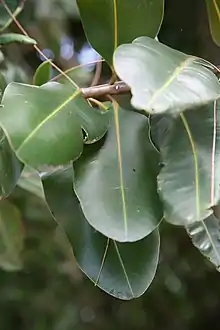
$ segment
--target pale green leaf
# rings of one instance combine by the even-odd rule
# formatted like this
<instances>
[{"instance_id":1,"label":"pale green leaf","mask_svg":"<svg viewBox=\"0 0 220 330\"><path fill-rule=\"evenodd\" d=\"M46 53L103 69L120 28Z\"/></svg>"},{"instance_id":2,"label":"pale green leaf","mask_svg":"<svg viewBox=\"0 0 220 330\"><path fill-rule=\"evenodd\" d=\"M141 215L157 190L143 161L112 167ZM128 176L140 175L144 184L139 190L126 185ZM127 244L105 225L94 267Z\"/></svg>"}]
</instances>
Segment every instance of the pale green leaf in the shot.
<instances>
[{"instance_id":1,"label":"pale green leaf","mask_svg":"<svg viewBox=\"0 0 220 330\"><path fill-rule=\"evenodd\" d=\"M130 86L132 95L131 104L136 108L154 114L168 112L175 115L189 108L197 107L208 103L217 99L220 95L220 85L217 78L212 71L205 66L205 62L194 56L187 55L173 49L153 39L146 37L139 37L130 44L121 45L116 50L114 56L114 67L118 76Z\"/></svg>"},{"instance_id":2,"label":"pale green leaf","mask_svg":"<svg viewBox=\"0 0 220 330\"><path fill-rule=\"evenodd\" d=\"M27 44L36 45L37 42L33 39L28 36L20 34L14 33L5 33L0 35L0 45L5 45L16 42L16 43L20 43Z\"/></svg>"},{"instance_id":3,"label":"pale green leaf","mask_svg":"<svg viewBox=\"0 0 220 330\"><path fill-rule=\"evenodd\" d=\"M214 264L217 269L220 270L220 220L213 215L202 221L197 221L190 225L186 227L188 233L192 240L192 242L197 249Z\"/></svg>"}]
</instances>

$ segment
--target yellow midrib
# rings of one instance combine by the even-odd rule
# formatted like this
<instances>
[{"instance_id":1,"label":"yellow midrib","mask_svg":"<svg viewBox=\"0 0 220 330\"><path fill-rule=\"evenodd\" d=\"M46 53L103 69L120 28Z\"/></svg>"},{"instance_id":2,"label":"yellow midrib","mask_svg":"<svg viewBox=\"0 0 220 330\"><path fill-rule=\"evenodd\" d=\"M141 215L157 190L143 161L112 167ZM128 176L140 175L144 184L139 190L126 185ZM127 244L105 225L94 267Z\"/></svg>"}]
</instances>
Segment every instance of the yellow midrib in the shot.
<instances>
[{"instance_id":1,"label":"yellow midrib","mask_svg":"<svg viewBox=\"0 0 220 330\"><path fill-rule=\"evenodd\" d=\"M216 2L216 0L213 0L213 4L215 8L219 21L220 21L220 11L218 6Z\"/></svg>"},{"instance_id":2,"label":"yellow midrib","mask_svg":"<svg viewBox=\"0 0 220 330\"><path fill-rule=\"evenodd\" d=\"M113 5L114 9L113 7L114 17L114 51L117 48L118 44L118 24L117 9L117 0L113 0Z\"/></svg>"},{"instance_id":3,"label":"yellow midrib","mask_svg":"<svg viewBox=\"0 0 220 330\"><path fill-rule=\"evenodd\" d=\"M20 153L21 149L32 139L39 130L41 128L60 111L70 102L76 98L76 96L80 94L80 91L78 90L76 90L67 100L60 105L49 115L38 125L36 127L24 140L17 150L17 153Z\"/></svg>"},{"instance_id":4,"label":"yellow midrib","mask_svg":"<svg viewBox=\"0 0 220 330\"><path fill-rule=\"evenodd\" d=\"M118 159L119 177L120 183L120 187L122 203L122 208L124 225L125 235L125 241L127 238L128 233L127 222L127 214L126 205L125 192L123 174L123 168L122 159L121 144L120 133L119 116L118 112L119 110L119 106L117 102L113 100L113 105L115 122L116 136L117 147Z\"/></svg>"},{"instance_id":5,"label":"yellow midrib","mask_svg":"<svg viewBox=\"0 0 220 330\"><path fill-rule=\"evenodd\" d=\"M195 57L191 56L193 57L189 57L180 64L179 67L176 68L173 73L159 89L154 92L156 93L153 94L146 107L146 110L149 110L149 108L152 103L165 89L169 87L169 86L174 80L181 72L185 67L188 63L189 62L193 62L195 59Z\"/></svg>"}]
</instances>

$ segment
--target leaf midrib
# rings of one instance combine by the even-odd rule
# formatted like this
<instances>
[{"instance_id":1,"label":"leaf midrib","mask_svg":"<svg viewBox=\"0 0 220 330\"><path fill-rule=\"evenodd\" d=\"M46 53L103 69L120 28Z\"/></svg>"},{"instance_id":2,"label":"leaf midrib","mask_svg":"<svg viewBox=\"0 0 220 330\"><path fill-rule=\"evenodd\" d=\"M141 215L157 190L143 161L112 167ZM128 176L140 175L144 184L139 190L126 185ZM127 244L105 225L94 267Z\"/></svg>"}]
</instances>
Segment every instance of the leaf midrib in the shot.
<instances>
[{"instance_id":1,"label":"leaf midrib","mask_svg":"<svg viewBox=\"0 0 220 330\"><path fill-rule=\"evenodd\" d=\"M59 112L67 105L73 100L80 94L80 90L77 89L71 96L60 105L51 113L46 117L44 119L41 123L37 125L35 129L27 136L17 150L17 153L20 153L22 148L26 147L25 146L43 126Z\"/></svg>"},{"instance_id":2,"label":"leaf midrib","mask_svg":"<svg viewBox=\"0 0 220 330\"><path fill-rule=\"evenodd\" d=\"M171 84L178 76L181 73L188 63L193 62L195 59L196 58L192 56L190 57L189 57L180 64L168 78L165 82L160 88L155 91L151 98L148 102L147 107L146 105L146 110L148 110L148 109L152 103L159 95L163 93L163 91L167 89ZM145 47L145 46L141 44L141 45Z\"/></svg>"},{"instance_id":3,"label":"leaf midrib","mask_svg":"<svg viewBox=\"0 0 220 330\"><path fill-rule=\"evenodd\" d=\"M216 2L216 0L213 0L213 4L217 14L218 19L220 22L220 11Z\"/></svg>"},{"instance_id":4,"label":"leaf midrib","mask_svg":"<svg viewBox=\"0 0 220 330\"><path fill-rule=\"evenodd\" d=\"M196 193L196 197L197 217L197 221L201 221L203 227L205 231L209 241L211 244L218 260L220 265L220 256L217 249L216 250L215 244L209 232L208 228L205 223L204 220L200 220L200 205L199 192L199 178L198 161L195 144L187 121L182 112L180 115L182 120L191 144L193 154L195 167L195 177Z\"/></svg>"},{"instance_id":5,"label":"leaf midrib","mask_svg":"<svg viewBox=\"0 0 220 330\"><path fill-rule=\"evenodd\" d=\"M118 25L117 10L117 0L113 0L113 5L114 21L114 51L117 48L118 44Z\"/></svg>"},{"instance_id":6,"label":"leaf midrib","mask_svg":"<svg viewBox=\"0 0 220 330\"><path fill-rule=\"evenodd\" d=\"M117 146L118 165L119 173L120 186L122 205L122 212L124 225L125 237L126 242L127 240L128 233L127 214L126 201L125 196L125 192L123 174L123 167L122 160L121 145L120 132L119 119L118 110L119 112L119 107L118 103L114 100L113 99L113 104L115 123L116 138Z\"/></svg>"}]
</instances>

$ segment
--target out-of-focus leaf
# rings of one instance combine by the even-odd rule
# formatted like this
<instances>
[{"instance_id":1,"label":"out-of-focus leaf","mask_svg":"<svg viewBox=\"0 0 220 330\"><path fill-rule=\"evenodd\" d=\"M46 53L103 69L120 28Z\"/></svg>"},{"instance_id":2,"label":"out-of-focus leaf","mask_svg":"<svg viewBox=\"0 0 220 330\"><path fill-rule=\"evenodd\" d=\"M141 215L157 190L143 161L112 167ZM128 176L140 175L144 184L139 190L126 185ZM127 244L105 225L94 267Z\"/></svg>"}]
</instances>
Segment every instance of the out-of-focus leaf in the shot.
<instances>
[{"instance_id":1,"label":"out-of-focus leaf","mask_svg":"<svg viewBox=\"0 0 220 330\"><path fill-rule=\"evenodd\" d=\"M21 269L22 267L21 253L23 248L24 232L21 220L21 216L17 208L6 200L2 200L0 203L0 267L8 271L16 271Z\"/></svg>"},{"instance_id":2,"label":"out-of-focus leaf","mask_svg":"<svg viewBox=\"0 0 220 330\"><path fill-rule=\"evenodd\" d=\"M131 42L137 37L144 35L151 37L155 37L159 31L163 17L164 5L164 1L162 0L112 0L77 0L79 8L80 14L87 37L92 46L96 49L111 66L112 62L112 57L115 49L121 44Z\"/></svg>"},{"instance_id":3,"label":"out-of-focus leaf","mask_svg":"<svg viewBox=\"0 0 220 330\"><path fill-rule=\"evenodd\" d=\"M24 163L33 167L38 167L41 165L54 165L65 164L71 160L76 160L80 155L83 149L83 143L93 143L100 139L107 131L109 120L109 112L102 113L91 107L82 96L80 91L72 86L65 86L55 82L51 82L40 87L36 86L14 83L9 84L5 90L2 101L3 106L0 111L0 122L9 139L10 143L18 156ZM85 132L86 137L84 139L82 128Z\"/></svg>"},{"instance_id":4,"label":"out-of-focus leaf","mask_svg":"<svg viewBox=\"0 0 220 330\"><path fill-rule=\"evenodd\" d=\"M65 232L73 248L75 257L79 266L86 275L98 286L103 290L117 298L128 300L138 297L146 291L154 277L158 262L159 250L159 234L157 230L143 240L133 243L118 243L109 239L93 229L86 220L83 214L79 203L73 190L72 184L73 172L71 167L42 178L46 200L53 215L58 223Z\"/></svg>"},{"instance_id":5,"label":"out-of-focus leaf","mask_svg":"<svg viewBox=\"0 0 220 330\"><path fill-rule=\"evenodd\" d=\"M12 19L5 8L3 3L0 2L0 31L2 31L6 29L12 22L13 21ZM20 0L4 0L9 9L12 11L14 16L16 16L21 12L22 8L23 7L19 6L21 2Z\"/></svg>"},{"instance_id":6,"label":"out-of-focus leaf","mask_svg":"<svg viewBox=\"0 0 220 330\"><path fill-rule=\"evenodd\" d=\"M39 86L40 86L47 83L51 78L51 62L49 61L44 61L44 62L40 64L35 73L33 79L33 84Z\"/></svg>"},{"instance_id":7,"label":"out-of-focus leaf","mask_svg":"<svg viewBox=\"0 0 220 330\"><path fill-rule=\"evenodd\" d=\"M26 190L41 198L45 198L44 197L43 189L40 177L37 171L28 166L25 166L20 177L18 182L18 186L19 186L25 190Z\"/></svg>"},{"instance_id":8,"label":"out-of-focus leaf","mask_svg":"<svg viewBox=\"0 0 220 330\"><path fill-rule=\"evenodd\" d=\"M23 34L11 33L0 34L0 45L5 45L16 42L19 43L29 44L34 45L38 43L33 39L28 36L22 35Z\"/></svg>"},{"instance_id":9,"label":"out-of-focus leaf","mask_svg":"<svg viewBox=\"0 0 220 330\"><path fill-rule=\"evenodd\" d=\"M12 191L17 183L24 165L18 160L15 154L12 150L4 133L1 128L0 131L0 199L3 198L7 197Z\"/></svg>"},{"instance_id":10,"label":"out-of-focus leaf","mask_svg":"<svg viewBox=\"0 0 220 330\"><path fill-rule=\"evenodd\" d=\"M146 117L142 115L116 107L106 139L93 146L85 148L84 152L78 161L74 163L74 188L85 216L91 225L103 234L111 238L122 242L139 240L150 234L160 223L162 216L162 207L157 192L156 178L159 170L159 156L153 147L148 137L148 121Z\"/></svg>"},{"instance_id":11,"label":"out-of-focus leaf","mask_svg":"<svg viewBox=\"0 0 220 330\"><path fill-rule=\"evenodd\" d=\"M187 231L192 240L192 242L197 249L214 264L217 269L220 270L220 221L213 214L206 219L202 221L197 221L185 227Z\"/></svg>"},{"instance_id":12,"label":"out-of-focus leaf","mask_svg":"<svg viewBox=\"0 0 220 330\"><path fill-rule=\"evenodd\" d=\"M206 2L208 14L210 29L214 42L219 46L220 46L220 0L206 0Z\"/></svg>"},{"instance_id":13,"label":"out-of-focus leaf","mask_svg":"<svg viewBox=\"0 0 220 330\"><path fill-rule=\"evenodd\" d=\"M163 166L158 177L158 185L160 193L165 205L165 217L167 221L176 224L186 225L207 218L212 212L212 207L219 203L220 195L220 171L219 173L220 159L219 149L220 147L220 127L220 106L219 102L213 102L206 106L195 110L187 111L179 117L175 119L171 129L167 133L160 147L161 159Z\"/></svg>"},{"instance_id":14,"label":"out-of-focus leaf","mask_svg":"<svg viewBox=\"0 0 220 330\"><path fill-rule=\"evenodd\" d=\"M197 107L208 103L217 99L220 95L220 85L217 78L211 70L204 66L204 62L196 57L187 55L173 49L153 39L146 37L141 37L136 39L133 43L119 46L115 52L114 57L114 67L119 77L129 85L133 96L131 102L134 108L157 114L167 112L175 115L189 108Z\"/></svg>"}]
</instances>

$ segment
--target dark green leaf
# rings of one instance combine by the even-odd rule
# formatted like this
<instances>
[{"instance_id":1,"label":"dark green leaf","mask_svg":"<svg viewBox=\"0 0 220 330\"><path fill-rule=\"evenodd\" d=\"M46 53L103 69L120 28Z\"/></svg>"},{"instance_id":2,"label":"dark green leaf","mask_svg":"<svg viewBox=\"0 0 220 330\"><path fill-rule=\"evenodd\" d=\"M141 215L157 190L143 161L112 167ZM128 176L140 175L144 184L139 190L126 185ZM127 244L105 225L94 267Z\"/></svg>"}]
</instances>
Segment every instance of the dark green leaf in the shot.
<instances>
[{"instance_id":1,"label":"dark green leaf","mask_svg":"<svg viewBox=\"0 0 220 330\"><path fill-rule=\"evenodd\" d=\"M213 263L218 270L220 270L220 221L213 214L206 219L202 221L197 221L190 225L186 227L188 233L192 240L192 242L197 249Z\"/></svg>"},{"instance_id":2,"label":"dark green leaf","mask_svg":"<svg viewBox=\"0 0 220 330\"><path fill-rule=\"evenodd\" d=\"M187 111L176 119L160 147L162 164L164 165L158 177L158 185L161 196L165 204L165 216L166 220L172 223L185 225L207 218L212 212L211 207L219 203L220 195L220 174L219 170L220 162L220 156L219 152L220 144L220 113L219 102L216 102L199 109Z\"/></svg>"},{"instance_id":3,"label":"dark green leaf","mask_svg":"<svg viewBox=\"0 0 220 330\"><path fill-rule=\"evenodd\" d=\"M205 62L193 56L189 56L170 48L155 40L147 37L141 37L136 39L133 43L119 46L114 55L114 65L117 75L131 87L131 91L133 96L131 102L134 108L157 114L166 112L177 114L189 108L198 107L216 99L220 96L220 85L217 78L211 70L204 66Z\"/></svg>"},{"instance_id":4,"label":"dark green leaf","mask_svg":"<svg viewBox=\"0 0 220 330\"><path fill-rule=\"evenodd\" d=\"M0 45L5 45L16 42L19 43L21 43L35 45L37 42L33 39L27 36L21 34L13 33L6 33L1 35L0 36Z\"/></svg>"},{"instance_id":5,"label":"dark green leaf","mask_svg":"<svg viewBox=\"0 0 220 330\"><path fill-rule=\"evenodd\" d=\"M109 117L108 113L103 114L99 111L92 108L81 95L80 91L72 86L65 86L55 82L51 82L40 87L16 83L9 84L5 90L2 101L3 106L0 112L0 122L9 139L10 143L18 156L23 162L33 167L37 167L41 165L55 165L64 164L79 157L83 149L83 136L82 127L86 134L84 141L86 143L93 143L100 139L105 133L108 127Z\"/></svg>"},{"instance_id":6,"label":"dark green leaf","mask_svg":"<svg viewBox=\"0 0 220 330\"><path fill-rule=\"evenodd\" d=\"M21 256L21 252L23 248L24 234L23 227L21 221L21 216L17 208L6 200L0 202L0 267L8 271L16 271L21 269L22 265Z\"/></svg>"},{"instance_id":7,"label":"dark green leaf","mask_svg":"<svg viewBox=\"0 0 220 330\"><path fill-rule=\"evenodd\" d=\"M215 43L219 46L220 46L220 0L206 0L207 9L208 13L209 23L212 36L213 39Z\"/></svg>"},{"instance_id":8,"label":"dark green leaf","mask_svg":"<svg viewBox=\"0 0 220 330\"><path fill-rule=\"evenodd\" d=\"M158 164L159 160L159 155L152 146L148 136L148 121L146 117L139 114L116 107L106 139L100 143L90 147L85 148L85 152L74 165L75 173L74 188L79 199L84 213L87 219L92 226L105 235L111 238L122 242L139 240L151 233L158 225L162 217L162 211L157 192L156 178L159 170Z\"/></svg>"},{"instance_id":9,"label":"dark green leaf","mask_svg":"<svg viewBox=\"0 0 220 330\"><path fill-rule=\"evenodd\" d=\"M112 57L115 49L121 44L130 42L134 40L134 38L144 35L148 35L150 37L155 37L159 30L163 18L164 2L163 0L95 0L77 0L81 17L87 37L92 46L97 50L110 65L112 64Z\"/></svg>"},{"instance_id":10,"label":"dark green leaf","mask_svg":"<svg viewBox=\"0 0 220 330\"><path fill-rule=\"evenodd\" d=\"M40 86L47 83L51 78L51 71L52 67L51 66L51 62L49 61L44 61L44 62L40 64L35 73L33 79L33 84L39 86Z\"/></svg>"},{"instance_id":11,"label":"dark green leaf","mask_svg":"<svg viewBox=\"0 0 220 330\"><path fill-rule=\"evenodd\" d=\"M73 248L74 255L80 268L95 284L108 293L118 298L127 300L138 297L144 293L152 281L154 277L158 262L159 250L159 232L156 230L149 236L143 240L133 243L117 243L100 234L91 227L83 215L78 201L73 191L72 184L72 179L73 175L72 168L59 171L51 175L43 177L43 183L45 195L50 208L58 223L66 233Z\"/></svg>"},{"instance_id":12,"label":"dark green leaf","mask_svg":"<svg viewBox=\"0 0 220 330\"><path fill-rule=\"evenodd\" d=\"M16 185L21 173L23 166L19 160L17 158L14 153L11 149L7 139L1 128L0 131L0 198L5 197L6 197L11 193L15 186Z\"/></svg>"}]
</instances>

